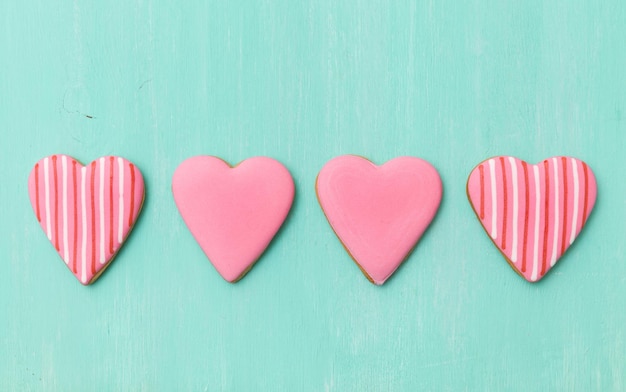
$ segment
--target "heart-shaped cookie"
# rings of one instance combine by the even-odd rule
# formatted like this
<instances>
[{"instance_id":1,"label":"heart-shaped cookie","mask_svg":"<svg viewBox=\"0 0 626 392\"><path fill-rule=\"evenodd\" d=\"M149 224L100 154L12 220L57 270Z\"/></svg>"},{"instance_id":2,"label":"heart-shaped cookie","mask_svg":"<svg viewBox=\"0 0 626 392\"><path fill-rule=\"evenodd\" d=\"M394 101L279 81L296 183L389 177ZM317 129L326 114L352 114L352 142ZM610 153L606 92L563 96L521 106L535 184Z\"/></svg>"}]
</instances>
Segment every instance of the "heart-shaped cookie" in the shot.
<instances>
[{"instance_id":1,"label":"heart-shaped cookie","mask_svg":"<svg viewBox=\"0 0 626 392\"><path fill-rule=\"evenodd\" d=\"M500 156L491 158L479 164L470 174L467 184L467 194L471 205L484 229L515 271L530 282L540 281L556 263L574 241L586 223L595 203L597 192L595 176L586 163L574 158L561 156L549 158L538 164L534 165L510 156Z\"/></svg>"},{"instance_id":2,"label":"heart-shaped cookie","mask_svg":"<svg viewBox=\"0 0 626 392\"><path fill-rule=\"evenodd\" d=\"M28 182L30 201L40 225L55 248L70 270L84 286L94 282L106 268L122 245L137 219L143 204L144 194L144 184L142 175L135 165L123 158L111 156L102 157L84 166L72 157L65 155L52 155L37 162L30 174Z\"/></svg>"},{"instance_id":3,"label":"heart-shaped cookie","mask_svg":"<svg viewBox=\"0 0 626 392\"><path fill-rule=\"evenodd\" d=\"M276 160L266 157L256 157L247 159L233 167L219 158L211 156L198 156L185 160L174 172L172 188L175 201L181 215L187 226L212 264L225 280L232 283L237 281L245 275L268 246L286 218L291 207L294 195L294 185L293 180L287 169Z\"/></svg>"},{"instance_id":4,"label":"heart-shaped cookie","mask_svg":"<svg viewBox=\"0 0 626 392\"><path fill-rule=\"evenodd\" d=\"M316 190L319 202L332 228L348 252L368 279L376 285L382 285L395 271L410 253L436 214L441 200L442 192L442 184L439 175L434 167L426 161L412 157L399 157L378 166L364 158L351 155L343 155L330 160L321 170L316 181Z\"/></svg>"}]
</instances>

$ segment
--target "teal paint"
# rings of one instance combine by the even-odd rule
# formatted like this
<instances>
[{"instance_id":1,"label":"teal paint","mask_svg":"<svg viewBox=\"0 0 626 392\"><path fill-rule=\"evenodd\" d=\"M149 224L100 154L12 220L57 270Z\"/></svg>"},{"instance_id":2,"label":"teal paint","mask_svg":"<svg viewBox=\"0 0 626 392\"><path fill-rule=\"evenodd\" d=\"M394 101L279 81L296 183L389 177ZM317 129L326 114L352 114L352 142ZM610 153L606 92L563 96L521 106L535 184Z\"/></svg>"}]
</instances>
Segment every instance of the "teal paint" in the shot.
<instances>
[{"instance_id":1,"label":"teal paint","mask_svg":"<svg viewBox=\"0 0 626 392\"><path fill-rule=\"evenodd\" d=\"M624 195L626 80L626 3L620 1L484 2L359 2L184 2L128 1L102 2L4 1L0 6L0 92L2 203L0 286L0 389L4 391L173 390L373 391L386 390L560 390L626 390L625 234L626 202ZM474 164L496 154L509 154L534 162L553 155L571 155L587 161L598 177L598 203L582 235L545 280L531 286L512 271L476 221L465 195L465 181ZM415 155L431 161L443 177L444 197L438 216L409 259L381 289L363 277L331 231L317 203L313 187L316 174L329 158L346 152L362 155L380 163L398 155ZM208 262L178 216L170 191L172 172L183 159L196 154L214 154L234 163L256 154L280 159L294 175L297 195L290 217L264 256L242 281L233 286L223 281ZM85 162L107 154L121 155L136 163L145 175L147 196L142 216L122 251L97 283L85 289L66 269L38 225L28 202L26 180L36 160L53 153L67 153Z\"/></svg>"}]
</instances>

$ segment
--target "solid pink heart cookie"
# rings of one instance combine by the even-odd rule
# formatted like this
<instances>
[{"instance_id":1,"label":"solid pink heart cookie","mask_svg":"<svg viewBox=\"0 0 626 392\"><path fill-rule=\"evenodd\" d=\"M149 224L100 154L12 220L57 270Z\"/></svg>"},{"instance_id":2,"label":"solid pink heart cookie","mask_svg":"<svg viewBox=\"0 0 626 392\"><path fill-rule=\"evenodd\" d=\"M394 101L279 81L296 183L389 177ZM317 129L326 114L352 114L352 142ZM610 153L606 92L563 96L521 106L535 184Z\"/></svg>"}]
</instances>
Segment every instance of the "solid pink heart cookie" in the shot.
<instances>
[{"instance_id":1,"label":"solid pink heart cookie","mask_svg":"<svg viewBox=\"0 0 626 392\"><path fill-rule=\"evenodd\" d=\"M575 240L586 223L595 203L597 192L596 180L592 171L585 162L574 158L561 156L549 158L536 165L529 164L519 159L508 156L500 156L491 158L479 164L470 174L467 185L467 194L471 205L485 230L512 268L529 282L536 282L543 278Z\"/></svg>"},{"instance_id":2,"label":"solid pink heart cookie","mask_svg":"<svg viewBox=\"0 0 626 392\"><path fill-rule=\"evenodd\" d=\"M442 192L442 184L438 173L432 165L422 159L411 157L400 157L389 161L382 166L378 166L364 158L351 155L343 155L330 160L321 170L316 181L316 189L319 202L332 228L348 252L368 279L376 285L382 285L395 271L408 256L436 214L441 200Z\"/></svg>"},{"instance_id":3,"label":"solid pink heart cookie","mask_svg":"<svg viewBox=\"0 0 626 392\"><path fill-rule=\"evenodd\" d=\"M268 246L286 218L291 207L294 195L294 185L292 177L286 168L276 160L266 157L257 157L246 159L233 168L219 158L211 156L198 156L185 160L174 172L172 189L175 201L181 215L187 226L212 264L225 280L232 283L237 281L245 275Z\"/></svg>"},{"instance_id":4,"label":"solid pink heart cookie","mask_svg":"<svg viewBox=\"0 0 626 392\"><path fill-rule=\"evenodd\" d=\"M142 175L135 165L124 158L111 156L102 157L84 166L72 157L65 155L52 155L37 162L30 174L28 184L30 201L37 218L46 235L68 267L80 282L84 285L92 284L106 268L119 250L136 221L142 207L144 196L144 184Z\"/></svg>"}]
</instances>

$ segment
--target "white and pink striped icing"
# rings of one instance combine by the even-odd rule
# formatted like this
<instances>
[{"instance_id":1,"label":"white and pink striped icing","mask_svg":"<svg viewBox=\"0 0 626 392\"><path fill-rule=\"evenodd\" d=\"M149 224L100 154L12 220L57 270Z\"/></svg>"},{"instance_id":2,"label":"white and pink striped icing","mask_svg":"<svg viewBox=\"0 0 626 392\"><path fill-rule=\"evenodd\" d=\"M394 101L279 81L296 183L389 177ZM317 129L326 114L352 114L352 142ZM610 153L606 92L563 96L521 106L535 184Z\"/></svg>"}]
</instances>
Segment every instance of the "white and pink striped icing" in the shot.
<instances>
[{"instance_id":1,"label":"white and pink striped icing","mask_svg":"<svg viewBox=\"0 0 626 392\"><path fill-rule=\"evenodd\" d=\"M124 158L111 156L102 157L84 166L68 155L52 155L37 162L30 174L28 184L31 205L44 232L68 267L83 285L91 284L108 265L123 243L134 224L141 210L144 194L144 182L140 171L130 162Z\"/></svg>"},{"instance_id":2,"label":"white and pink striped icing","mask_svg":"<svg viewBox=\"0 0 626 392\"><path fill-rule=\"evenodd\" d=\"M593 172L585 162L574 158L561 156L549 158L536 165L529 164L519 159L508 156L501 156L488 159L477 166L470 174L467 185L468 198L482 225L494 243L505 256L513 268L528 281L534 282L543 278L574 241L586 223L595 203L597 192L596 181Z\"/></svg>"}]
</instances>

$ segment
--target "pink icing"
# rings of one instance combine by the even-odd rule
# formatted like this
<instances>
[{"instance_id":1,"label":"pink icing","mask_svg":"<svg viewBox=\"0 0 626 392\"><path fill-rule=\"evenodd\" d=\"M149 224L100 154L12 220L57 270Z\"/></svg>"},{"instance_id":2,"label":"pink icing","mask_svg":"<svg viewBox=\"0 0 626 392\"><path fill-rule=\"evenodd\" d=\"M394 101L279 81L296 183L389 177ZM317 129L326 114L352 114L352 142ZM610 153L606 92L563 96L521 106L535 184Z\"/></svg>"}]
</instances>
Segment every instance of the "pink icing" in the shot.
<instances>
[{"instance_id":1,"label":"pink icing","mask_svg":"<svg viewBox=\"0 0 626 392\"><path fill-rule=\"evenodd\" d=\"M30 201L42 228L53 245L70 270L83 285L91 284L108 265L123 243L135 222L141 209L144 195L144 186L142 174L132 163L122 158L109 156L100 158L84 167L69 155L52 155L37 162L30 174L28 184Z\"/></svg>"},{"instance_id":2,"label":"pink icing","mask_svg":"<svg viewBox=\"0 0 626 392\"><path fill-rule=\"evenodd\" d=\"M442 184L436 169L426 161L412 157L400 157L389 161L382 166L378 166L363 158L351 155L344 155L332 159L323 167L318 176L316 185L319 202L331 226L350 254L372 282L381 286L395 271L412 250L436 214L442 195Z\"/></svg>"},{"instance_id":3,"label":"pink icing","mask_svg":"<svg viewBox=\"0 0 626 392\"><path fill-rule=\"evenodd\" d=\"M489 159L478 165L470 174L467 185L467 192L471 204L485 230L496 245L506 257L513 268L528 281L533 282L542 279L574 241L584 226L595 203L597 192L595 175L585 162L571 157L551 157L536 165L532 165L513 157L504 156Z\"/></svg>"},{"instance_id":4,"label":"pink icing","mask_svg":"<svg viewBox=\"0 0 626 392\"><path fill-rule=\"evenodd\" d=\"M184 221L204 252L221 276L229 282L236 282L247 272L268 246L287 216L294 198L294 184L291 176L286 168L276 160L265 157L250 158L231 168L227 163L217 157L207 156L198 156L185 160L174 172L172 189L175 201Z\"/></svg>"}]
</instances>

